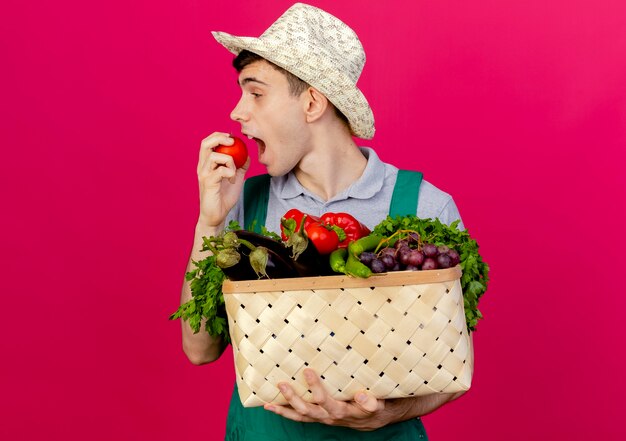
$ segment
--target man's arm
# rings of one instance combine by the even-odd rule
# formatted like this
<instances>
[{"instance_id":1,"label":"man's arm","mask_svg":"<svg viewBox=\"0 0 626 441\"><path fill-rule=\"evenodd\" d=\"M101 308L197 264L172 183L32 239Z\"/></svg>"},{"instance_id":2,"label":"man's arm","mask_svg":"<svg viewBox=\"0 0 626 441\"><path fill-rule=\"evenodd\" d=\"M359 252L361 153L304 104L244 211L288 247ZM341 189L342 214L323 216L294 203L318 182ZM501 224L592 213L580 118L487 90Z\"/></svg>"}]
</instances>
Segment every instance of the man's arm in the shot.
<instances>
[{"instance_id":1,"label":"man's arm","mask_svg":"<svg viewBox=\"0 0 626 441\"><path fill-rule=\"evenodd\" d=\"M197 168L200 202L200 214L195 230L193 247L187 267L187 271L192 269L192 260L199 261L206 257L206 252L201 252L204 237L215 236L223 231L226 216L236 203L242 190L245 175L250 163L249 158L242 168L236 169L233 160L230 156L214 152L213 149L218 145L231 145L234 141L225 133L216 132L202 140ZM204 330L204 320L201 324L200 332L194 334L187 321L181 320L183 350L191 362L197 365L209 363L218 359L227 345L222 338L214 338ZM181 305L192 298L190 283L184 281L181 296Z\"/></svg>"},{"instance_id":2,"label":"man's arm","mask_svg":"<svg viewBox=\"0 0 626 441\"><path fill-rule=\"evenodd\" d=\"M218 359L226 348L226 344L222 338L217 338L213 337L204 330L205 319L201 322L200 331L194 334L193 331L187 321L181 319L182 333L182 345L184 353L193 364L198 365L210 363ZM199 223L196 227L193 246L187 267L186 272L192 270L192 260L198 261L206 257L206 252L201 253L202 245L202 237L216 236L220 232L218 229L204 226ZM190 286L190 282L184 281L181 296L181 305L192 298Z\"/></svg>"}]
</instances>

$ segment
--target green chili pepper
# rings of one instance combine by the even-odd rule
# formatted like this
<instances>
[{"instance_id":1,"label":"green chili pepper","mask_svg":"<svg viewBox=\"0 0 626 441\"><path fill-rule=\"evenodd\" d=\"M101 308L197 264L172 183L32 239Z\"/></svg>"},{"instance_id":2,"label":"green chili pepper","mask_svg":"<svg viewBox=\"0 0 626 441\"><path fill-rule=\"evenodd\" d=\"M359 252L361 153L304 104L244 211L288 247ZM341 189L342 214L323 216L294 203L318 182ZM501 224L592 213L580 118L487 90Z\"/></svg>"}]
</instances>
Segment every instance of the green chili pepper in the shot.
<instances>
[{"instance_id":1,"label":"green chili pepper","mask_svg":"<svg viewBox=\"0 0 626 441\"><path fill-rule=\"evenodd\" d=\"M346 274L356 277L365 278L370 277L372 273L371 269L364 264L359 260L359 256L365 251L369 251L375 249L384 238L383 236L371 234L350 243L348 247L348 257L346 262L345 271Z\"/></svg>"},{"instance_id":2,"label":"green chili pepper","mask_svg":"<svg viewBox=\"0 0 626 441\"><path fill-rule=\"evenodd\" d=\"M340 273L345 273L346 261L346 257L348 253L347 248L339 248L332 252L329 257L329 261L331 269L335 272Z\"/></svg>"},{"instance_id":3,"label":"green chili pepper","mask_svg":"<svg viewBox=\"0 0 626 441\"><path fill-rule=\"evenodd\" d=\"M378 245L385 237L379 235L373 234L369 235L350 243L348 248L349 252L357 257L364 251L369 251L375 249Z\"/></svg>"},{"instance_id":4,"label":"green chili pepper","mask_svg":"<svg viewBox=\"0 0 626 441\"><path fill-rule=\"evenodd\" d=\"M346 263L345 268L345 273L351 276L362 278L366 278L370 277L372 273L371 269L361 262L353 253L349 253Z\"/></svg>"}]
</instances>

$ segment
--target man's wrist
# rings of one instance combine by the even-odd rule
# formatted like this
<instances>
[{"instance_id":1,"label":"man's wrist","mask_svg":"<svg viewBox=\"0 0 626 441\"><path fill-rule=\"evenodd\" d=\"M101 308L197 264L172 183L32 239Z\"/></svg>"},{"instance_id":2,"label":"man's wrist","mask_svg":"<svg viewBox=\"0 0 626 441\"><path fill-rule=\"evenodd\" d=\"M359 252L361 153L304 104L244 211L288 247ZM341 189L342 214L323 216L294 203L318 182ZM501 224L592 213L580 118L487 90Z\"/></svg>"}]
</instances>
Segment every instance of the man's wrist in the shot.
<instances>
[{"instance_id":1,"label":"man's wrist","mask_svg":"<svg viewBox=\"0 0 626 441\"><path fill-rule=\"evenodd\" d=\"M224 228L224 224L223 222L219 225L213 226L208 223L201 218L199 218L195 228L196 235L205 236L207 237L212 236L216 236L222 232Z\"/></svg>"}]
</instances>

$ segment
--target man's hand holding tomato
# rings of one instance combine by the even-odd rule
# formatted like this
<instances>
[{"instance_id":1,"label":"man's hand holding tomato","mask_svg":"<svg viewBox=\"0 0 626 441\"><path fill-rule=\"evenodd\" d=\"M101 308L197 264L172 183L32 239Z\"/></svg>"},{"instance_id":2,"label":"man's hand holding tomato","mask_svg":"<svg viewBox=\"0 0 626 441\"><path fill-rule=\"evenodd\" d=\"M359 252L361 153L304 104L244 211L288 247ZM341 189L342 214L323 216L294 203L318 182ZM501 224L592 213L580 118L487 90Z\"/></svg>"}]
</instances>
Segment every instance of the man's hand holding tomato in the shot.
<instances>
[{"instance_id":1,"label":"man's hand holding tomato","mask_svg":"<svg viewBox=\"0 0 626 441\"><path fill-rule=\"evenodd\" d=\"M221 230L226 216L236 203L242 190L245 175L250 163L245 146L241 140L237 141L227 133L215 132L202 141L197 169L200 199L200 213L198 223L199 227L208 228L216 232ZM245 158L240 168L236 167L235 161L240 164L245 152Z\"/></svg>"},{"instance_id":2,"label":"man's hand holding tomato","mask_svg":"<svg viewBox=\"0 0 626 441\"><path fill-rule=\"evenodd\" d=\"M221 144L214 149L214 152L220 153L228 155L232 157L236 168L238 169L242 167L246 164L248 157L248 152L245 143L239 138L235 137L231 137L232 141L232 144L228 145Z\"/></svg>"}]
</instances>

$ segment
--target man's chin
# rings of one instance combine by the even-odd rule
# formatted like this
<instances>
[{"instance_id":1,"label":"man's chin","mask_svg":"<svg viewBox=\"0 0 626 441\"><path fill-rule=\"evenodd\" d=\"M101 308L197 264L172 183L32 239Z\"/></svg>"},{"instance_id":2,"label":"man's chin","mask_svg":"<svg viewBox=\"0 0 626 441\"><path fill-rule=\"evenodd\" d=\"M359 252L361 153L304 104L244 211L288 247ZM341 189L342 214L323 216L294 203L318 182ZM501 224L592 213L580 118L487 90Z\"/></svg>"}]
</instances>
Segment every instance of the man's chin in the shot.
<instances>
[{"instance_id":1,"label":"man's chin","mask_svg":"<svg viewBox=\"0 0 626 441\"><path fill-rule=\"evenodd\" d=\"M268 174L274 177L283 176L289 173L289 170L282 170L274 166L274 167L270 164L262 164L266 167L267 173Z\"/></svg>"},{"instance_id":2,"label":"man's chin","mask_svg":"<svg viewBox=\"0 0 626 441\"><path fill-rule=\"evenodd\" d=\"M272 167L268 165L264 165L266 168L267 174L269 174L271 176L276 177L274 176L279 176L272 168Z\"/></svg>"}]
</instances>

